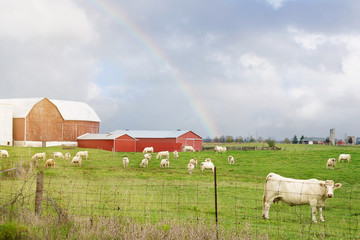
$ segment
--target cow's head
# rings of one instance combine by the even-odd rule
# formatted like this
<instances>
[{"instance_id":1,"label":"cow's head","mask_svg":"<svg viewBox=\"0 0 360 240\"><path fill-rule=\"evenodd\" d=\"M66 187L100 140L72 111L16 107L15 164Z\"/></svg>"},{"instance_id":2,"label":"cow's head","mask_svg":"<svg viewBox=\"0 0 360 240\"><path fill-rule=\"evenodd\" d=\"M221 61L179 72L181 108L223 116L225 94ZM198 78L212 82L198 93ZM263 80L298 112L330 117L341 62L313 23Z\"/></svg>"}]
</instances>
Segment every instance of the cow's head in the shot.
<instances>
[{"instance_id":1,"label":"cow's head","mask_svg":"<svg viewBox=\"0 0 360 240\"><path fill-rule=\"evenodd\" d=\"M326 191L326 195L328 198L332 198L334 194L333 193L334 190L341 187L343 185L340 183L336 183L335 185L333 180L326 180L325 183L323 182L320 183L320 186L325 187Z\"/></svg>"}]
</instances>

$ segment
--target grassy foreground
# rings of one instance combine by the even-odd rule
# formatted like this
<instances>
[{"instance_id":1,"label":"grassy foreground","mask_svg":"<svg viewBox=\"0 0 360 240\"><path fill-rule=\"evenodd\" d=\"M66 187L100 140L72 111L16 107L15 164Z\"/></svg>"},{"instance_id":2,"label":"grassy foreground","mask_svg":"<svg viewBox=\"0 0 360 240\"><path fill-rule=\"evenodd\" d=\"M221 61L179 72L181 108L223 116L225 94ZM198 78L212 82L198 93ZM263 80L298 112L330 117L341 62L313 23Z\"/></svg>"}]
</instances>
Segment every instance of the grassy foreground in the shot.
<instances>
[{"instance_id":1,"label":"grassy foreground","mask_svg":"<svg viewBox=\"0 0 360 240\"><path fill-rule=\"evenodd\" d=\"M15 180L10 173L0 173L0 240L8 232L27 238L76 239L106 239L110 238L131 239L216 239L215 214L214 178L211 172L200 173L199 165L190 176L185 167L190 158L197 158L199 163L209 156L217 168L219 236L222 239L292 239L304 238L315 239L353 239L360 238L360 187L358 181L360 174L360 148L356 146L277 145L287 150L275 151L229 151L225 154L216 154L211 151L191 153L180 153L177 160L170 154L170 169L161 169L154 153L148 169L140 168L139 164L143 157L141 153L115 153L99 150L89 149L89 159L84 161L81 167L70 166L70 160L56 159L56 169L35 169L44 171L44 199L41 217L34 217L35 176L29 175ZM290 207L282 203L271 205L269 221L261 219L262 199L265 177L271 171L287 177L302 179L316 178L323 180L329 179L342 183L342 187L335 191L335 197L327 201L323 214L327 222L315 224L311 222L309 206ZM14 163L22 161L23 166L27 166L32 155L38 152L46 152L49 157L53 151L69 152L73 155L78 151L84 149L66 150L59 148L24 148L2 147L10 152L10 159L1 159L0 169L12 168ZM351 163L337 163L335 170L327 170L325 165L328 158L337 156L341 153L350 153L352 157ZM129 168L123 169L122 160L126 155L130 160ZM236 165L230 166L227 161L228 155L234 155Z\"/></svg>"}]
</instances>

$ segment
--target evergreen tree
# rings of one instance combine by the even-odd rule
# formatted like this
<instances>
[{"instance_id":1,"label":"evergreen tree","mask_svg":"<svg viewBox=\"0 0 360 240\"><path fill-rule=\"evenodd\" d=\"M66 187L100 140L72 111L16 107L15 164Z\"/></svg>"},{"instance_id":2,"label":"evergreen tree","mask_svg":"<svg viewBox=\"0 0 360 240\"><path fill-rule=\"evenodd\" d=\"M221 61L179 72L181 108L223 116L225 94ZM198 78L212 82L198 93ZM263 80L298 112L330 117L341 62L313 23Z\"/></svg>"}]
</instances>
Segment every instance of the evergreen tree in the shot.
<instances>
[{"instance_id":1,"label":"evergreen tree","mask_svg":"<svg viewBox=\"0 0 360 240\"><path fill-rule=\"evenodd\" d=\"M296 134L293 138L292 143L294 144L298 144L299 142L297 137Z\"/></svg>"}]
</instances>

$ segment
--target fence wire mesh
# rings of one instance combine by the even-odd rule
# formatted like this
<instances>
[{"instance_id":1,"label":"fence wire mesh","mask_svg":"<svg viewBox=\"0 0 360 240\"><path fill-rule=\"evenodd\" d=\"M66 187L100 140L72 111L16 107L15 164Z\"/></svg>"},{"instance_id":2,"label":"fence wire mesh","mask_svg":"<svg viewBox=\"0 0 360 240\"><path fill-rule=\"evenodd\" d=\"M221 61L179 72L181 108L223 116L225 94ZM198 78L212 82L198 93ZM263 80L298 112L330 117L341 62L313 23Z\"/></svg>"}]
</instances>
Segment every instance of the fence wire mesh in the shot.
<instances>
[{"instance_id":1,"label":"fence wire mesh","mask_svg":"<svg viewBox=\"0 0 360 240\"><path fill-rule=\"evenodd\" d=\"M47 216L61 214L70 214L78 217L92 219L98 217L120 218L125 217L130 218L140 223L154 223L168 219L178 222L204 222L210 225L215 225L215 209L214 182L209 178L209 182L186 181L170 179L166 180L150 181L146 179L135 182L130 182L125 178L114 178L104 183L95 178L91 179L61 179L44 176L44 191L42 209L42 216ZM359 223L360 207L360 188L358 184L349 184L342 191L336 192L333 199L329 199L323 209L324 223L312 223L311 218L311 213L309 205L290 207L282 203L272 205L270 209L270 219L265 221L262 217L262 210L264 187L264 182L244 184L237 184L219 180L217 184L217 206L219 227L224 230L231 229L240 232L246 228L250 229L254 238L290 238L304 238L355 239L360 238L360 227ZM0 181L1 194L0 199L1 206L8 206L15 202L29 209L34 209L36 182L36 176L31 176L25 180L4 180Z\"/></svg>"}]
</instances>

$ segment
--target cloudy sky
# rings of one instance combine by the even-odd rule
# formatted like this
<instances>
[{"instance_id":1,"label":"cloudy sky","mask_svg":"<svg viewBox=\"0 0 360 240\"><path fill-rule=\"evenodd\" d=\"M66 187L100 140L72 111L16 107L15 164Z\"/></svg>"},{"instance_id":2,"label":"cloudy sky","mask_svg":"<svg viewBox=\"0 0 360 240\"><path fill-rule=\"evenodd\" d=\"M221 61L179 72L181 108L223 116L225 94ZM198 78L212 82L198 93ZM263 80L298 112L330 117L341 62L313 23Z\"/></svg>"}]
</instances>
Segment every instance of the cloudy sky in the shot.
<instances>
[{"instance_id":1,"label":"cloudy sky","mask_svg":"<svg viewBox=\"0 0 360 240\"><path fill-rule=\"evenodd\" d=\"M360 136L360 13L360 4L358 0L192 0L136 0L132 1L108 0L0 0L0 86L2 98L21 98L42 97L65 100L84 101L94 108L101 119L101 132L119 129L173 130L177 129L192 130L205 138L222 135L243 136L258 136L280 140L296 135L328 137L330 128L335 128L336 138L342 138L346 135Z\"/></svg>"}]
</instances>

